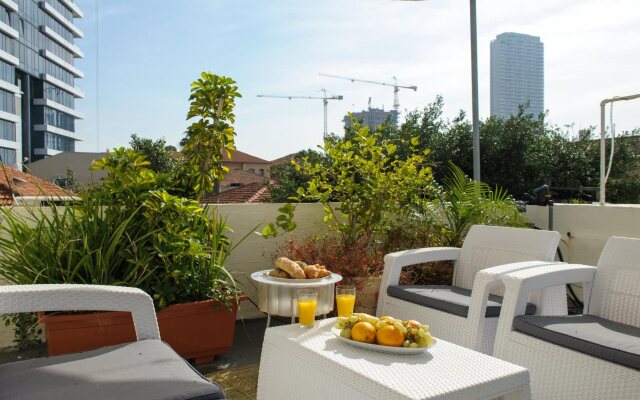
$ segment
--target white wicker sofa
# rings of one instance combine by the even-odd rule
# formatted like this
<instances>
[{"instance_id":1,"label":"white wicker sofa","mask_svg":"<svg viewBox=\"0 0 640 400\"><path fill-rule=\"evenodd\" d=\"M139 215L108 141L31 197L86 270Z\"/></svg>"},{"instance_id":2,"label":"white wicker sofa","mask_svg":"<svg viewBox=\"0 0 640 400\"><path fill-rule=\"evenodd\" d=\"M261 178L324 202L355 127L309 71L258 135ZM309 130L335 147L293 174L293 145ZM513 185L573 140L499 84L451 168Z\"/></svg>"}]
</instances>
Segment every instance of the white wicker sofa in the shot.
<instances>
[{"instance_id":1,"label":"white wicker sofa","mask_svg":"<svg viewBox=\"0 0 640 400\"><path fill-rule=\"evenodd\" d=\"M145 292L134 288L90 285L9 285L0 287L0 314L40 311L92 310L97 311L128 311L132 313L137 337L136 342L108 347L81 353L28 360L0 365L0 399L6 400L53 399L73 400L88 399L199 399L225 399L224 394L220 387L204 378L160 339L158 327L152 300Z\"/></svg>"},{"instance_id":2,"label":"white wicker sofa","mask_svg":"<svg viewBox=\"0 0 640 400\"><path fill-rule=\"evenodd\" d=\"M470 230L461 248L447 247L406 250L386 255L377 308L377 316L388 315L403 319L413 319L428 323L434 336L491 355L501 304L502 277L507 273L544 264L554 259L560 236L558 232L528 229L475 225ZM406 286L398 284L402 268L406 266L444 260L455 260L453 286ZM567 314L565 287L563 286L547 290L532 297L529 311L545 314ZM510 263L519 263L503 267Z\"/></svg>"},{"instance_id":3,"label":"white wicker sofa","mask_svg":"<svg viewBox=\"0 0 640 400\"><path fill-rule=\"evenodd\" d=\"M533 399L599 399L616 400L640 398L640 239L611 237L605 246L598 263L598 267L573 264L564 265L560 269L553 265L515 272L505 277L505 296L496 339L494 356L528 368L531 374L532 394ZM585 309L583 315L559 317L523 316L523 306L530 291L554 285L580 282L584 284Z\"/></svg>"}]
</instances>

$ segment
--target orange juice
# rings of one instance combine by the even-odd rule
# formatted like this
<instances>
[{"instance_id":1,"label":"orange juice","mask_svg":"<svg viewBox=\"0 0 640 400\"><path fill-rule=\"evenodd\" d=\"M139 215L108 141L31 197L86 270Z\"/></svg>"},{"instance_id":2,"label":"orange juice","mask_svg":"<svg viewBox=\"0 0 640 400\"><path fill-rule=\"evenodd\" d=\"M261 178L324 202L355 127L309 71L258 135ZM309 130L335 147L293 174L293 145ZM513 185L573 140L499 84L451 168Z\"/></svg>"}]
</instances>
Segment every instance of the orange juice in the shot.
<instances>
[{"instance_id":1,"label":"orange juice","mask_svg":"<svg viewBox=\"0 0 640 400\"><path fill-rule=\"evenodd\" d=\"M314 298L299 298L297 302L298 310L299 322L301 326L313 326L315 318L316 307L317 305L317 300Z\"/></svg>"},{"instance_id":2,"label":"orange juice","mask_svg":"<svg viewBox=\"0 0 640 400\"><path fill-rule=\"evenodd\" d=\"M336 300L338 312L338 317L349 317L353 313L355 301L355 294L336 294Z\"/></svg>"}]
</instances>

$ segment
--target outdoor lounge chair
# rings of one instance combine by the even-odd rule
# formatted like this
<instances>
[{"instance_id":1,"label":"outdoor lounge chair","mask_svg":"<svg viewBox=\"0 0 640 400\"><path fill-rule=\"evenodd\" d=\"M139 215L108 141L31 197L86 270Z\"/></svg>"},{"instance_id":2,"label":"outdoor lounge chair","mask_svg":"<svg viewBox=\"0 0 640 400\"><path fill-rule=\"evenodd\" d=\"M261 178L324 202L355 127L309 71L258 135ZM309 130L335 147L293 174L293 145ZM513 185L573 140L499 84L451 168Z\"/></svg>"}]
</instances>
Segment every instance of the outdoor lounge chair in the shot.
<instances>
[{"instance_id":1,"label":"outdoor lounge chair","mask_svg":"<svg viewBox=\"0 0 640 400\"><path fill-rule=\"evenodd\" d=\"M88 285L9 285L0 287L0 314L40 311L82 310L117 311L128 311L132 313L137 337L137 342L107 347L81 353L28 360L0 365L0 399L62 399L66 400L87 399L225 399L224 394L220 387L204 378L160 339L152 298L139 289L123 287Z\"/></svg>"},{"instance_id":2,"label":"outdoor lounge chair","mask_svg":"<svg viewBox=\"0 0 640 400\"><path fill-rule=\"evenodd\" d=\"M461 248L447 247L414 249L388 254L384 257L385 265L378 299L377 316L388 315L402 319L413 319L428 324L434 336L491 355L502 299L498 295L502 289L502 278L506 273L547 263L553 260L560 238L558 232L528 229L475 225L469 231ZM455 260L452 286L406 286L398 284L402 268L406 266L444 260ZM564 286L546 290L533 296L527 309L528 313L538 312L544 314L567 315L566 295ZM500 265L517 262L521 263L507 267Z\"/></svg>"},{"instance_id":3,"label":"outdoor lounge chair","mask_svg":"<svg viewBox=\"0 0 640 400\"><path fill-rule=\"evenodd\" d=\"M607 241L596 267L568 264L559 269L552 265L516 272L505 277L505 296L495 344L495 356L528 368L531 375L532 395L534 399L640 399L640 239L613 237ZM584 286L584 313L580 315L554 317L522 315L528 292L549 286L581 282Z\"/></svg>"}]
</instances>

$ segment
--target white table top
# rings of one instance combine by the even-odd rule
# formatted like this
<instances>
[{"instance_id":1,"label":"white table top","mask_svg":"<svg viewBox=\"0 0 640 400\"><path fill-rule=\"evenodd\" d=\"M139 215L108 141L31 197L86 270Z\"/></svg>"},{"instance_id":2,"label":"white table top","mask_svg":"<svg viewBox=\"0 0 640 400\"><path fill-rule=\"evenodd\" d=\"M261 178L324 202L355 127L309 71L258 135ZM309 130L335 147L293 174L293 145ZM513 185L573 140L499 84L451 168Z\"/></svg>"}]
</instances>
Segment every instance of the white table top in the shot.
<instances>
[{"instance_id":1,"label":"white table top","mask_svg":"<svg viewBox=\"0 0 640 400\"><path fill-rule=\"evenodd\" d=\"M438 339L436 344L424 353L415 355L401 355L381 353L354 347L336 338L330 331L336 319L318 320L312 329L302 329L295 325L268 328L265 334L265 343L289 354L291 359L304 360L332 379L351 385L352 384L374 397L391 396L384 398L427 399L487 399L518 390L529 384L529 372L524 368L478 352Z\"/></svg>"},{"instance_id":2,"label":"white table top","mask_svg":"<svg viewBox=\"0 0 640 400\"><path fill-rule=\"evenodd\" d=\"M275 279L267 274L272 269L267 269L251 273L251 279L257 282L269 285L300 288L301 287L318 287L326 285L334 284L341 281L343 279L341 275L334 273L324 278L307 280L305 279Z\"/></svg>"}]
</instances>

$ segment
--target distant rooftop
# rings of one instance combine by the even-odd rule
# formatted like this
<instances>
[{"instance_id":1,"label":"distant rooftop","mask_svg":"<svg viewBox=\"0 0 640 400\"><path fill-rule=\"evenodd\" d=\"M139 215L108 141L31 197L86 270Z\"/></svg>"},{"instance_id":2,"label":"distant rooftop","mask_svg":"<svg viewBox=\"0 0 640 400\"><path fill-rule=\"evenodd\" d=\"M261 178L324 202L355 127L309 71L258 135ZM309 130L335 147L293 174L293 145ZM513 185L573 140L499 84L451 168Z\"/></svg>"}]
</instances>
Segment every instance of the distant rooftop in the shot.
<instances>
[{"instance_id":1,"label":"distant rooftop","mask_svg":"<svg viewBox=\"0 0 640 400\"><path fill-rule=\"evenodd\" d=\"M54 198L71 196L72 194L55 185L30 174L22 172L7 166L0 167L0 206L5 206L14 205L14 198L35 197L39 197Z\"/></svg>"},{"instance_id":2,"label":"distant rooftop","mask_svg":"<svg viewBox=\"0 0 640 400\"><path fill-rule=\"evenodd\" d=\"M222 152L222 162L231 162L250 163L265 164L269 164L270 162L266 160L256 157L247 153L242 152L238 150L231 150L232 157L228 159L226 152Z\"/></svg>"}]
</instances>

